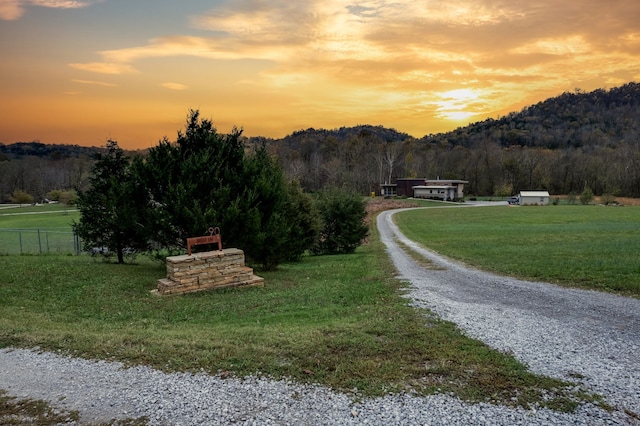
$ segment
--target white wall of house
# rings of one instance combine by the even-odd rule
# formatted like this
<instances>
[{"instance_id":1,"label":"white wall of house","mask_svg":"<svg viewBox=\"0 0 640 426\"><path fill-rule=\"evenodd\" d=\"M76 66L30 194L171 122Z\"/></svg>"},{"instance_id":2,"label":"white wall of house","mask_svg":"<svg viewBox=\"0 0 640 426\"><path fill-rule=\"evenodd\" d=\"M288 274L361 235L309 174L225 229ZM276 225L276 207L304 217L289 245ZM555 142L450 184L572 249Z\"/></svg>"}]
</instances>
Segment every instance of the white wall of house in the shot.
<instances>
[{"instance_id":1,"label":"white wall of house","mask_svg":"<svg viewBox=\"0 0 640 426\"><path fill-rule=\"evenodd\" d=\"M423 186L413 186L414 194L415 198L441 199L445 201L450 201L455 200L457 192L457 188L453 186L433 185L427 185Z\"/></svg>"},{"instance_id":2,"label":"white wall of house","mask_svg":"<svg viewBox=\"0 0 640 426\"><path fill-rule=\"evenodd\" d=\"M454 197L451 199L460 199L464 198L464 185L468 183L468 181L455 179L451 180L444 180L439 179L435 180L425 180L425 186L438 186L455 187L456 192Z\"/></svg>"},{"instance_id":3,"label":"white wall of house","mask_svg":"<svg viewBox=\"0 0 640 426\"><path fill-rule=\"evenodd\" d=\"M550 200L550 196L548 191L521 191L519 195L520 205L526 206L529 205L549 205Z\"/></svg>"}]
</instances>

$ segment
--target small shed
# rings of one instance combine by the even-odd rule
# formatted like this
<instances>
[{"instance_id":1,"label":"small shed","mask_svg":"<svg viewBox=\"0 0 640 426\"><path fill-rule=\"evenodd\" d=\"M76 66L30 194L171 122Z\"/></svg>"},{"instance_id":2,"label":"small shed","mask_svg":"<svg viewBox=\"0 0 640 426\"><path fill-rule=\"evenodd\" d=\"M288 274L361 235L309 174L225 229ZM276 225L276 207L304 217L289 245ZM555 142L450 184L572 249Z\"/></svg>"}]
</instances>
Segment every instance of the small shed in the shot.
<instances>
[{"instance_id":1,"label":"small shed","mask_svg":"<svg viewBox=\"0 0 640 426\"><path fill-rule=\"evenodd\" d=\"M550 200L550 196L548 191L521 191L519 195L519 204L523 206L540 205L549 205Z\"/></svg>"}]
</instances>

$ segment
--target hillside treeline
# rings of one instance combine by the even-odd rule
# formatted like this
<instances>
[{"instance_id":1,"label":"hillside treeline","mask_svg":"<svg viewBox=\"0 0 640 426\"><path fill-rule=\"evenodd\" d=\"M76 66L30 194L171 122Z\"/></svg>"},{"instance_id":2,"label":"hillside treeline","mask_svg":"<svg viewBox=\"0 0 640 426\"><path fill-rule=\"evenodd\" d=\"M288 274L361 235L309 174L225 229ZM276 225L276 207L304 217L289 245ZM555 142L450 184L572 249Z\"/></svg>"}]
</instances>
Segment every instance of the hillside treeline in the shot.
<instances>
[{"instance_id":1,"label":"hillside treeline","mask_svg":"<svg viewBox=\"0 0 640 426\"><path fill-rule=\"evenodd\" d=\"M29 195L36 202L51 196L52 191L83 189L86 185L89 172L94 161L95 155L104 151L104 148L86 147L75 145L47 144L39 142L20 142L7 145L0 143L0 202L11 201L11 195L18 191Z\"/></svg>"},{"instance_id":2,"label":"hillside treeline","mask_svg":"<svg viewBox=\"0 0 640 426\"><path fill-rule=\"evenodd\" d=\"M490 119L468 125L447 133L431 134L418 138L388 128L366 125L329 130L309 129L295 132L281 139L257 137L243 139L248 149L264 144L270 153L278 158L288 178L299 182L303 189L310 192L339 186L365 194L379 190L379 185L402 177L449 178L469 180L465 192L470 195L509 195L526 189L544 189L553 194L581 193L588 186L596 195L609 194L620 196L640 197L640 83L629 83L609 90L601 89L590 92L576 91L551 98L498 119ZM45 196L49 191L86 185L93 154L98 149L66 145L47 145L40 143L0 144L0 200L7 201L16 189L28 192L37 199Z\"/></svg>"},{"instance_id":3,"label":"hillside treeline","mask_svg":"<svg viewBox=\"0 0 640 426\"><path fill-rule=\"evenodd\" d=\"M609 90L601 89L587 93L578 90L549 99L498 119L490 119L445 133L427 135L418 139L391 129L372 126L359 126L328 131L311 129L294 133L282 139L266 141L272 153L279 158L289 176L299 181L306 190L312 191L335 186L343 186L365 193L377 191L381 182L390 182L401 177L451 178L469 180L466 194L483 195L508 195L525 189L545 189L554 194L580 193L588 186L597 195L605 193L621 196L640 197L640 83L631 83ZM265 138L253 138L251 142L262 142Z\"/></svg>"}]
</instances>

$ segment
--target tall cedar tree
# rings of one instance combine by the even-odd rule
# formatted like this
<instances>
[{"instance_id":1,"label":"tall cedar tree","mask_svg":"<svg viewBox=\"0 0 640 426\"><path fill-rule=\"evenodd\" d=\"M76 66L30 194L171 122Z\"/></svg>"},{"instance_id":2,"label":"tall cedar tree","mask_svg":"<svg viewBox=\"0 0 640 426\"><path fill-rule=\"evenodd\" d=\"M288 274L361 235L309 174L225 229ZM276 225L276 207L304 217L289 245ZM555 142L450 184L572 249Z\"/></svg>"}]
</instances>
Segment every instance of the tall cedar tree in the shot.
<instances>
[{"instance_id":1,"label":"tall cedar tree","mask_svg":"<svg viewBox=\"0 0 640 426\"><path fill-rule=\"evenodd\" d=\"M80 221L73 224L74 230L83 242L83 248L88 251L98 249L102 254L109 255L115 253L119 264L124 262L125 251L143 251L148 248L146 242L140 216L145 198L145 189L130 175L130 161L115 140L108 140L106 146L106 153L97 155L97 161L93 167L92 174L90 180L91 187L86 191L79 193L77 204L80 214Z\"/></svg>"},{"instance_id":2,"label":"tall cedar tree","mask_svg":"<svg viewBox=\"0 0 640 426\"><path fill-rule=\"evenodd\" d=\"M305 205L304 194L289 189L280 166L268 155L264 146L257 148L252 155L246 155L241 138L241 130L235 129L228 135L218 134L211 121L200 119L199 112L191 110L188 117L185 132L179 132L175 144L163 139L157 147L150 150L146 161L136 161L134 167L139 178L148 191L150 198L147 214L147 229L152 230L149 239L168 249L184 249L186 238L205 234L210 227L220 227L223 246L242 248L249 260L267 269L273 269L282 261L297 258L312 245L313 238L301 233L300 229L317 230L313 215L307 211L293 207L293 204Z\"/></svg>"}]
</instances>

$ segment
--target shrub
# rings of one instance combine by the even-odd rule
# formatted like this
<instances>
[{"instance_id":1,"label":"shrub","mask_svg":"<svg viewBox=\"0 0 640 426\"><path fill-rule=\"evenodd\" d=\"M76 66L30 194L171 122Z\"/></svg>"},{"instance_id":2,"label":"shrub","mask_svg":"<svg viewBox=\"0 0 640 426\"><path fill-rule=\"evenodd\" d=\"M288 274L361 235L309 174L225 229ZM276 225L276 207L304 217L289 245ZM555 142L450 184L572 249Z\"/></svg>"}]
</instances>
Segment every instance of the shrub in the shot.
<instances>
[{"instance_id":1,"label":"shrub","mask_svg":"<svg viewBox=\"0 0 640 426\"><path fill-rule=\"evenodd\" d=\"M61 190L57 189L51 191L47 194L47 198L54 201L59 201L57 202L70 206L74 206L78 199L78 195L76 191L72 189L70 190Z\"/></svg>"},{"instance_id":2,"label":"shrub","mask_svg":"<svg viewBox=\"0 0 640 426\"><path fill-rule=\"evenodd\" d=\"M601 203L605 205L616 204L616 197L611 194L602 194L601 198L600 199Z\"/></svg>"},{"instance_id":3,"label":"shrub","mask_svg":"<svg viewBox=\"0 0 640 426\"><path fill-rule=\"evenodd\" d=\"M316 201L316 206L321 218L322 226L318 237L311 251L315 255L326 254L342 254L353 253L367 235L368 229L364 221L366 214L366 206L362 197L356 194L338 190L333 190L319 195Z\"/></svg>"},{"instance_id":4,"label":"shrub","mask_svg":"<svg viewBox=\"0 0 640 426\"><path fill-rule=\"evenodd\" d=\"M30 194L24 191L20 190L14 190L11 196L11 201L18 204L32 204L34 201L34 197Z\"/></svg>"},{"instance_id":5,"label":"shrub","mask_svg":"<svg viewBox=\"0 0 640 426\"><path fill-rule=\"evenodd\" d=\"M587 187L583 191L580 196L580 201L582 205L586 205L592 202L594 195L591 189Z\"/></svg>"}]
</instances>

